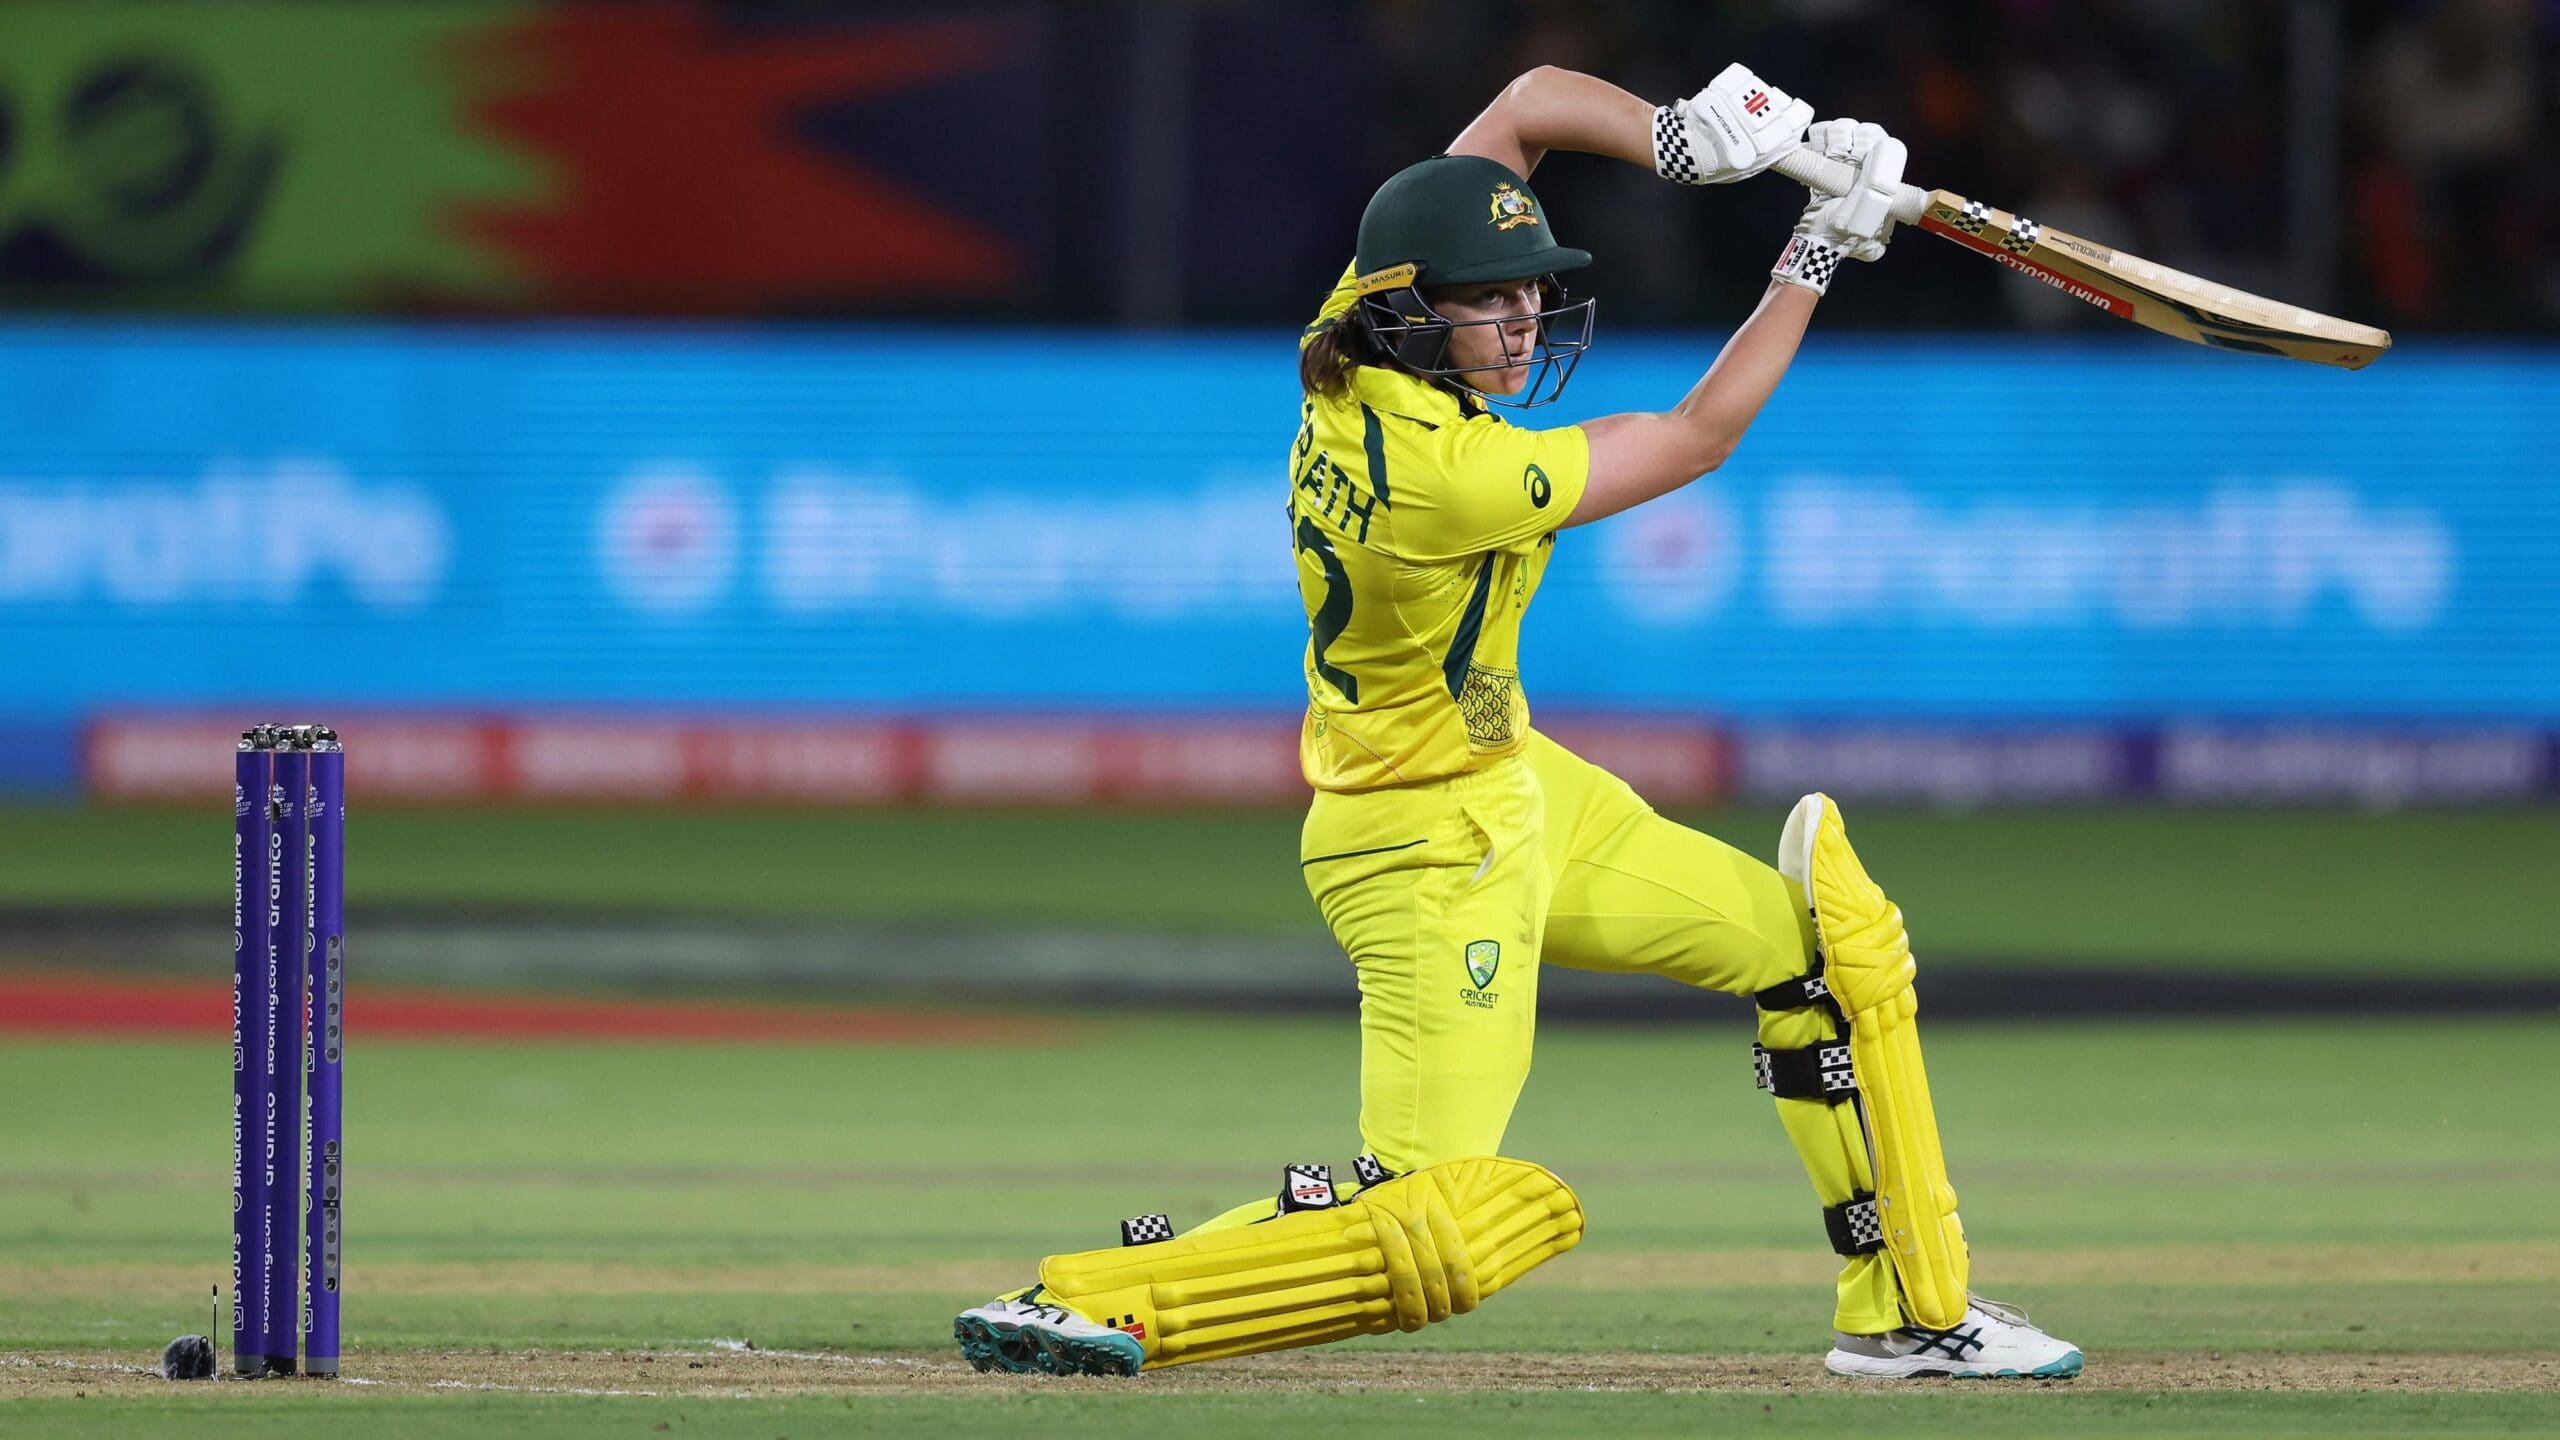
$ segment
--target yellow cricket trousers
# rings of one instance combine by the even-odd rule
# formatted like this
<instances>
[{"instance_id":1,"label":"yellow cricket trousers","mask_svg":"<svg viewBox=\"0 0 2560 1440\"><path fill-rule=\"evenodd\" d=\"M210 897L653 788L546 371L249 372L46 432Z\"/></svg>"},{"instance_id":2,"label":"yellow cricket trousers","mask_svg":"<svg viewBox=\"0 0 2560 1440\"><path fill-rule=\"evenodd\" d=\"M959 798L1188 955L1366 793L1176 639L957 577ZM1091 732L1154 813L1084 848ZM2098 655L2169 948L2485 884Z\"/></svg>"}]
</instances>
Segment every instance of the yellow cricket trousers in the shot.
<instances>
[{"instance_id":1,"label":"yellow cricket trousers","mask_svg":"<svg viewBox=\"0 0 2560 1440\"><path fill-rule=\"evenodd\" d=\"M1496 1153L1531 1063L1540 965L1659 975L1743 997L1812 968L1811 922L1801 893L1769 865L1658 815L1623 782L1533 730L1526 750L1478 772L1417 786L1315 796L1302 831L1302 873L1327 925L1357 969L1362 1019L1361 1134L1366 1149L1396 1173L1466 1156ZM1779 1099L1779 1114L1825 1205L1874 1185L1854 1106ZM1845 1260L1834 1322L1844 1331L1873 1334L1905 1323L1888 1257L1870 1253ZM1760 1042L1774 1049L1800 1047L1837 1034L1825 1011L1759 1011ZM1748 1074L1738 1054L1729 1072Z\"/></svg>"}]
</instances>

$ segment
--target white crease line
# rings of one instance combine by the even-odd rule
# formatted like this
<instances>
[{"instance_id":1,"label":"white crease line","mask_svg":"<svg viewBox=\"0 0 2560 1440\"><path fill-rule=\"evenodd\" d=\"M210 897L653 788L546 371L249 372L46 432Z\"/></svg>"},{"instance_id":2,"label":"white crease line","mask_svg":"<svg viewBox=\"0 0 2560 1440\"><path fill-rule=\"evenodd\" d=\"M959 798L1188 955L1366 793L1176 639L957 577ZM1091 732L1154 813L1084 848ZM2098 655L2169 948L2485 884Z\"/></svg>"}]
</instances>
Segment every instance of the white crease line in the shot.
<instances>
[{"instance_id":1,"label":"white crease line","mask_svg":"<svg viewBox=\"0 0 2560 1440\"><path fill-rule=\"evenodd\" d=\"M665 1392L577 1387L530 1386L503 1385L490 1382L469 1382L449 1379L428 1382L427 1388L503 1393L557 1394L588 1396L666 1398Z\"/></svg>"},{"instance_id":2,"label":"white crease line","mask_svg":"<svg viewBox=\"0 0 2560 1440\"><path fill-rule=\"evenodd\" d=\"M156 1367L135 1366L102 1362L89 1362L52 1358L36 1359L19 1356L5 1356L0 1359L17 1368L50 1368L67 1370L118 1373L157 1376L161 1373Z\"/></svg>"},{"instance_id":3,"label":"white crease line","mask_svg":"<svg viewBox=\"0 0 2560 1440\"><path fill-rule=\"evenodd\" d=\"M653 1351L671 1358L720 1355L757 1356L834 1365L907 1368L923 1371L955 1371L961 1368L956 1362L940 1362L893 1356L829 1354L825 1353L758 1349L749 1341L723 1338L711 1340L712 1351ZM426 1388L462 1390L481 1392L665 1398L675 1395L712 1395L711 1391L669 1392L578 1387L514 1385L446 1379L426 1382ZM0 1364L20 1369L46 1368L66 1371L139 1375L160 1378L161 1372L154 1367L8 1355L0 1357ZM379 1386L387 1383L380 1378L340 1376L338 1384ZM730 1398L754 1398L757 1391L730 1391Z\"/></svg>"},{"instance_id":4,"label":"white crease line","mask_svg":"<svg viewBox=\"0 0 2560 1440\"><path fill-rule=\"evenodd\" d=\"M721 1338L709 1342L716 1351L726 1354L769 1357L839 1365L896 1366L927 1370L958 1370L959 1362L928 1361L914 1358L871 1355L852 1355L765 1349L757 1347L751 1341ZM680 1356L706 1352L661 1352Z\"/></svg>"}]
</instances>

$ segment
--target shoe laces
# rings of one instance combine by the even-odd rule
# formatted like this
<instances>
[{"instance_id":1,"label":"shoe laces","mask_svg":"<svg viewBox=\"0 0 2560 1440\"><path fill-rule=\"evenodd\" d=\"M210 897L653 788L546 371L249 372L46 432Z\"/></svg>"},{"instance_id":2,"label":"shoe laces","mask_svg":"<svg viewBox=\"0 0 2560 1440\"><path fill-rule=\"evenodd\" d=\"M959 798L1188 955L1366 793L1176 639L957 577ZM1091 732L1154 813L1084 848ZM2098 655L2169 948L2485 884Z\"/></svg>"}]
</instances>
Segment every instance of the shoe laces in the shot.
<instances>
[{"instance_id":1,"label":"shoe laces","mask_svg":"<svg viewBox=\"0 0 2560 1440\"><path fill-rule=\"evenodd\" d=\"M1906 1326L1898 1333L1917 1344L1916 1353L1940 1352L1957 1356L1969 1349L1980 1349L1986 1342L1986 1331L2001 1327L2033 1328L2027 1316L2019 1307L1968 1293L1968 1311L1956 1326L1940 1329L1915 1325Z\"/></svg>"},{"instance_id":2,"label":"shoe laces","mask_svg":"<svg viewBox=\"0 0 2560 1440\"><path fill-rule=\"evenodd\" d=\"M1054 1324L1066 1324L1073 1318L1073 1312L1063 1307L1032 1298L1042 1292L1044 1287L1036 1286L1015 1300L1014 1304L1032 1317Z\"/></svg>"},{"instance_id":3,"label":"shoe laces","mask_svg":"<svg viewBox=\"0 0 2560 1440\"><path fill-rule=\"evenodd\" d=\"M1968 1294L1969 1307L2006 1324L2022 1327L2030 1327L2031 1323L2026 1313L2018 1307L1974 1294Z\"/></svg>"}]
</instances>

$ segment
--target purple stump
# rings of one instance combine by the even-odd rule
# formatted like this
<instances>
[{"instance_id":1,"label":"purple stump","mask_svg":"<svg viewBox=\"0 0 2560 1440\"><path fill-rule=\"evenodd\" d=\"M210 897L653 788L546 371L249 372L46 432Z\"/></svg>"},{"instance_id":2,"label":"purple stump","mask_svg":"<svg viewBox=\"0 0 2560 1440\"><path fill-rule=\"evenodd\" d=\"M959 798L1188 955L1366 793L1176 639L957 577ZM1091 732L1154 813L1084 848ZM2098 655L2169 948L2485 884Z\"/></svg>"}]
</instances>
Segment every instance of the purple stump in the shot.
<instances>
[{"instance_id":1,"label":"purple stump","mask_svg":"<svg viewBox=\"0 0 2560 1440\"><path fill-rule=\"evenodd\" d=\"M270 968L269 1055L273 1068L273 1107L269 1126L264 1132L269 1190L266 1361L270 1374L292 1374L298 1367L301 1292L298 1223L302 1192L300 1163L302 1085L304 1078L304 976L311 937L306 889L309 839L303 816L311 765L305 730L291 726L283 732L274 763L271 904L275 962Z\"/></svg>"},{"instance_id":2,"label":"purple stump","mask_svg":"<svg viewBox=\"0 0 2560 1440\"><path fill-rule=\"evenodd\" d=\"M308 1183L306 1230L308 1249L304 1339L305 1369L311 1375L334 1376L339 1372L340 1340L343 969L344 755L334 731L316 728L309 758L310 786L305 807L309 850L309 933L314 945L308 973L309 1020Z\"/></svg>"},{"instance_id":3,"label":"purple stump","mask_svg":"<svg viewBox=\"0 0 2560 1440\"><path fill-rule=\"evenodd\" d=\"M263 894L273 831L269 801L275 739L272 727L260 726L243 733L235 761L235 906L233 1008L233 1345L238 1372L261 1375L266 1367L269 1255L263 1247L269 1211L261 1133L272 1094L265 1014L269 1007L268 978L274 939Z\"/></svg>"}]
</instances>

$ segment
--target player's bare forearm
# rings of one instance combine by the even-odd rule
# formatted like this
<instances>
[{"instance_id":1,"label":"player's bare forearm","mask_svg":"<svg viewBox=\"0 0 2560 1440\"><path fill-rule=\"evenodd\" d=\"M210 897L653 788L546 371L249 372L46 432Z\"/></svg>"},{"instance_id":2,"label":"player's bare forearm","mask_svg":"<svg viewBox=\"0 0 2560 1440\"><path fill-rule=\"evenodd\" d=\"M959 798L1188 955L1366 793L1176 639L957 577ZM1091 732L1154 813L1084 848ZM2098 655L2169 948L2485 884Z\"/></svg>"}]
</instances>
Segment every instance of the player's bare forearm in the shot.
<instances>
[{"instance_id":1,"label":"player's bare forearm","mask_svg":"<svg viewBox=\"0 0 2560 1440\"><path fill-rule=\"evenodd\" d=\"M1492 159L1527 177L1550 148L1608 156L1652 169L1653 162L1651 128L1654 105L1613 84L1590 75L1551 66L1540 66L1517 76L1451 144L1448 153Z\"/></svg>"},{"instance_id":2,"label":"player's bare forearm","mask_svg":"<svg viewBox=\"0 0 2560 1440\"><path fill-rule=\"evenodd\" d=\"M1732 335L1711 366L1671 414L1706 442L1712 470L1730 455L1790 367L1820 296L1808 289L1772 281L1748 321Z\"/></svg>"},{"instance_id":3,"label":"player's bare forearm","mask_svg":"<svg viewBox=\"0 0 2560 1440\"><path fill-rule=\"evenodd\" d=\"M1563 528L1586 524L1673 491L1724 464L1791 365L1819 297L1812 290L1773 281L1748 321L1732 335L1711 366L1679 404L1665 412L1610 415L1584 423L1591 450L1588 486Z\"/></svg>"}]
</instances>

